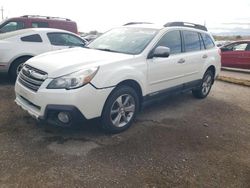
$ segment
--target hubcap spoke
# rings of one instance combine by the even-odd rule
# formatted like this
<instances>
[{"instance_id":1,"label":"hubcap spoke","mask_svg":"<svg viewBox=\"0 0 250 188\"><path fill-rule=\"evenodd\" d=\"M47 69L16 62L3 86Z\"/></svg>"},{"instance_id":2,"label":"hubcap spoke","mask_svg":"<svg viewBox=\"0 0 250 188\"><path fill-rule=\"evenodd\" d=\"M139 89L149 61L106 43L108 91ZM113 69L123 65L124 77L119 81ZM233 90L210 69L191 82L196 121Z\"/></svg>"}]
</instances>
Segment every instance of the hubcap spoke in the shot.
<instances>
[{"instance_id":1,"label":"hubcap spoke","mask_svg":"<svg viewBox=\"0 0 250 188\"><path fill-rule=\"evenodd\" d=\"M111 110L111 115L113 115L119 112L119 109L115 109Z\"/></svg>"},{"instance_id":2,"label":"hubcap spoke","mask_svg":"<svg viewBox=\"0 0 250 188\"><path fill-rule=\"evenodd\" d=\"M116 102L118 103L119 107L122 107L123 106L122 101L122 96L121 96L117 98Z\"/></svg>"},{"instance_id":3,"label":"hubcap spoke","mask_svg":"<svg viewBox=\"0 0 250 188\"><path fill-rule=\"evenodd\" d=\"M121 113L118 113L118 114L114 120L113 122L115 126L119 127L119 126L121 119L122 116Z\"/></svg>"},{"instance_id":4,"label":"hubcap spoke","mask_svg":"<svg viewBox=\"0 0 250 188\"><path fill-rule=\"evenodd\" d=\"M132 104L131 105L124 108L125 112L134 112L135 108L135 106L136 105Z\"/></svg>"},{"instance_id":5,"label":"hubcap spoke","mask_svg":"<svg viewBox=\"0 0 250 188\"><path fill-rule=\"evenodd\" d=\"M210 83L212 79L211 76L208 76L206 80L206 83L209 84Z\"/></svg>"},{"instance_id":6,"label":"hubcap spoke","mask_svg":"<svg viewBox=\"0 0 250 188\"><path fill-rule=\"evenodd\" d=\"M123 104L124 106L127 105L128 101L129 103L130 98L131 97L127 96Z\"/></svg>"},{"instance_id":7,"label":"hubcap spoke","mask_svg":"<svg viewBox=\"0 0 250 188\"><path fill-rule=\"evenodd\" d=\"M128 117L124 114L122 114L123 119L127 124L128 120Z\"/></svg>"}]
</instances>

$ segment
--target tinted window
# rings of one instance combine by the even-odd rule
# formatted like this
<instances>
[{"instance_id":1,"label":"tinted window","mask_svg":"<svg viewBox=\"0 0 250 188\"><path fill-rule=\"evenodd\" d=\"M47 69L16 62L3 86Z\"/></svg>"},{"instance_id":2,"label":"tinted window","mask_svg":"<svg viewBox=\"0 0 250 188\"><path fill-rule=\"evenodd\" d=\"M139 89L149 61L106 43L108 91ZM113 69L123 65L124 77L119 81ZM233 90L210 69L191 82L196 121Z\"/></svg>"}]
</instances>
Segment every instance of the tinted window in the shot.
<instances>
[{"instance_id":1,"label":"tinted window","mask_svg":"<svg viewBox=\"0 0 250 188\"><path fill-rule=\"evenodd\" d=\"M49 39L51 44L53 45L62 46L84 46L85 44L85 42L79 38L75 36L65 33L48 33L47 35Z\"/></svg>"},{"instance_id":2,"label":"tinted window","mask_svg":"<svg viewBox=\"0 0 250 188\"><path fill-rule=\"evenodd\" d=\"M29 42L42 42L42 38L39 36L41 35L35 34L33 35L26 36L21 38L22 41Z\"/></svg>"},{"instance_id":3,"label":"tinted window","mask_svg":"<svg viewBox=\"0 0 250 188\"><path fill-rule=\"evenodd\" d=\"M199 36L197 32L189 31L183 31L184 41L185 50L186 52L197 51L201 49L200 41Z\"/></svg>"},{"instance_id":4,"label":"tinted window","mask_svg":"<svg viewBox=\"0 0 250 188\"><path fill-rule=\"evenodd\" d=\"M213 41L209 35L207 34L202 33L201 36L202 34L202 38L204 42L206 49L209 49L214 47L215 45Z\"/></svg>"},{"instance_id":5,"label":"tinted window","mask_svg":"<svg viewBox=\"0 0 250 188\"><path fill-rule=\"evenodd\" d=\"M7 23L0 29L0 33L3 33L17 30L22 29L24 28L24 24L25 23L21 22L12 21Z\"/></svg>"},{"instance_id":6,"label":"tinted window","mask_svg":"<svg viewBox=\"0 0 250 188\"><path fill-rule=\"evenodd\" d=\"M181 42L181 38L180 31L171 31L167 33L161 38L162 39L158 42L157 46L164 46L170 48L170 54L174 54L179 53L182 51Z\"/></svg>"},{"instance_id":7,"label":"tinted window","mask_svg":"<svg viewBox=\"0 0 250 188\"><path fill-rule=\"evenodd\" d=\"M49 27L47 22L32 22L32 27L35 28L48 28Z\"/></svg>"}]
</instances>

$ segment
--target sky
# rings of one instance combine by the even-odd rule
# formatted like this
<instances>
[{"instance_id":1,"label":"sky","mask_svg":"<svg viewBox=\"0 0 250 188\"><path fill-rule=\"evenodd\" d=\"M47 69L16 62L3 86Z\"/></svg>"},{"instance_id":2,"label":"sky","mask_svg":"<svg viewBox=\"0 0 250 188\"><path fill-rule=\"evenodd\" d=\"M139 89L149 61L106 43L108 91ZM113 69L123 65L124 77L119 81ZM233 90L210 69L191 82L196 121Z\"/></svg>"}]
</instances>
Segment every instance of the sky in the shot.
<instances>
[{"instance_id":1,"label":"sky","mask_svg":"<svg viewBox=\"0 0 250 188\"><path fill-rule=\"evenodd\" d=\"M92 0L43 0L39 1L31 0L0 0L0 4L4 9L4 18L25 15L39 15L61 17L65 17L77 22L79 31L86 32L93 30L97 30L101 32L105 32L111 28L119 26L132 21L145 21L163 25L168 22L175 21L182 21L196 23L206 25L211 33L216 33L243 34L250 35L250 16L249 12L250 8L250 0L197 0L170 0Z\"/></svg>"}]
</instances>

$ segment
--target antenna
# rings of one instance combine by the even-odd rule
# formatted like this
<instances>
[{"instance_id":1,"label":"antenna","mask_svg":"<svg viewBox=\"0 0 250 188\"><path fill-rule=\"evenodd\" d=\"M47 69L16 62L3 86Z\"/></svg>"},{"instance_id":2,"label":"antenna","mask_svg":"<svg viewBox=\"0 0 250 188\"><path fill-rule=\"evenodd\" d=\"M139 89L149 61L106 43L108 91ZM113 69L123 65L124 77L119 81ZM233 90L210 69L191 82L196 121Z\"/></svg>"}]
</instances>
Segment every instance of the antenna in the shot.
<instances>
[{"instance_id":1,"label":"antenna","mask_svg":"<svg viewBox=\"0 0 250 188\"><path fill-rule=\"evenodd\" d=\"M3 11L4 13L3 5L0 10L1 10L2 20L4 19L4 16Z\"/></svg>"}]
</instances>

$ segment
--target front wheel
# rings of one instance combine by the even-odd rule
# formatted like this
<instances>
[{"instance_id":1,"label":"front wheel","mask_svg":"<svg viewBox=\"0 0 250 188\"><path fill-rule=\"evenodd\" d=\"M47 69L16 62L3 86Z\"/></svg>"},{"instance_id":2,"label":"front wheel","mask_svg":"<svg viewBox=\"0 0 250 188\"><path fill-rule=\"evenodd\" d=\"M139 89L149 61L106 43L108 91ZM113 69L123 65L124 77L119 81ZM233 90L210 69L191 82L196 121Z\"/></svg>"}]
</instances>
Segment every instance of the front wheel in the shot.
<instances>
[{"instance_id":1,"label":"front wheel","mask_svg":"<svg viewBox=\"0 0 250 188\"><path fill-rule=\"evenodd\" d=\"M102 117L102 128L106 131L112 133L118 133L123 131L129 128L131 125L138 111L139 107L139 101L138 96L135 90L132 88L128 86L120 86L114 90L109 97L106 102L103 110Z\"/></svg>"},{"instance_id":2,"label":"front wheel","mask_svg":"<svg viewBox=\"0 0 250 188\"><path fill-rule=\"evenodd\" d=\"M12 63L12 64L9 71L9 75L12 81L15 81L19 73L20 72L23 65L27 60L31 58L32 57L22 57L17 59Z\"/></svg>"},{"instance_id":3,"label":"front wheel","mask_svg":"<svg viewBox=\"0 0 250 188\"><path fill-rule=\"evenodd\" d=\"M212 85L214 81L214 73L213 75L212 71L209 70L204 74L201 85L197 88L192 90L193 95L194 97L202 99L206 97L209 93L211 89Z\"/></svg>"}]
</instances>

